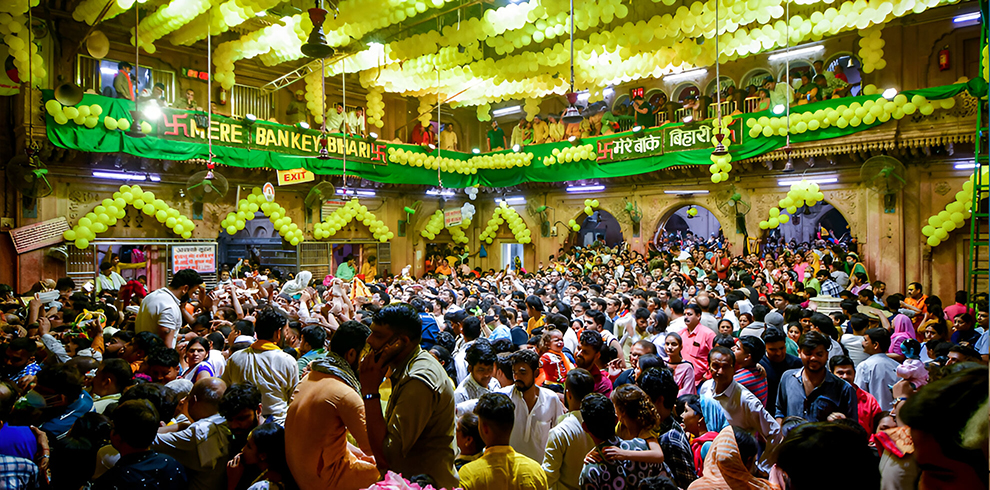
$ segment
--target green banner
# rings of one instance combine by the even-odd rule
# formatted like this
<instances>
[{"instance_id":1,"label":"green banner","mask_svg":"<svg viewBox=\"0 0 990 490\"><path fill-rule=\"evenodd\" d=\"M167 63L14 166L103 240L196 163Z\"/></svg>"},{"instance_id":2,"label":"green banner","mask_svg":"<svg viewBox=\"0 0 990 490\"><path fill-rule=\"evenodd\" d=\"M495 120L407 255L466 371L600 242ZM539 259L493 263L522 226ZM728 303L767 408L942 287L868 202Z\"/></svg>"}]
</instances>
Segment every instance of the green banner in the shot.
<instances>
[{"instance_id":1,"label":"green banner","mask_svg":"<svg viewBox=\"0 0 990 490\"><path fill-rule=\"evenodd\" d=\"M233 167L285 170L304 168L320 175L339 175L343 172L376 182L402 184L438 185L436 170L387 162L387 148L402 148L408 151L430 153L422 146L387 143L332 134L327 140L325 158L318 158L321 144L318 131L259 121L253 123L216 115L209 132L216 162ZM568 142L526 146L524 151L533 153L532 165L524 168L483 169L473 174L443 173L442 178L444 187L461 188L476 185L491 187L508 187L524 182L555 182L628 176L652 172L676 165L710 165L711 147L711 120L690 124L674 123L651 129L639 137L630 132L582 139L580 144L593 144L597 156L591 160L545 166L542 160L554 150L570 147ZM164 109L153 126L152 135L140 138L131 137L118 130L108 130L102 122L92 129L70 121L62 125L56 123L51 115L46 115L48 137L55 146L89 152L122 152L142 157L171 160L207 159L208 151L204 112ZM748 138L746 121L753 118L780 116L767 111L736 116L731 126L729 150L734 161L750 158L784 147L786 140L783 136ZM131 118L134 102L86 93L80 105L101 105L102 117ZM870 129L883 123L877 122L839 128L833 125L825 129L790 135L792 143L831 139ZM809 112L882 98L878 94L829 100L792 108L792 112ZM921 95L934 100L953 96L967 89L967 83L903 92L906 96ZM465 161L475 156L469 153L434 150L433 155ZM45 101L53 97L52 91L45 90Z\"/></svg>"}]
</instances>

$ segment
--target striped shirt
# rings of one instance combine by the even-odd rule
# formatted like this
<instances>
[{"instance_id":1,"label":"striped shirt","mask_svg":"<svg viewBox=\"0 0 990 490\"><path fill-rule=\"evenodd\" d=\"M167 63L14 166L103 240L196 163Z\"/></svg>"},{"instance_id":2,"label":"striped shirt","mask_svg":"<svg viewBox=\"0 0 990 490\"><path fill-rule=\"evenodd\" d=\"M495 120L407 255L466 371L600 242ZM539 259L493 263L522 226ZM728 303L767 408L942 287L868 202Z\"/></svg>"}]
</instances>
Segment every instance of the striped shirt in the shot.
<instances>
[{"instance_id":1,"label":"striped shirt","mask_svg":"<svg viewBox=\"0 0 990 490\"><path fill-rule=\"evenodd\" d=\"M734 379L759 398L764 407L767 407L768 386L766 378L760 375L757 370L748 368L741 368L734 374Z\"/></svg>"}]
</instances>

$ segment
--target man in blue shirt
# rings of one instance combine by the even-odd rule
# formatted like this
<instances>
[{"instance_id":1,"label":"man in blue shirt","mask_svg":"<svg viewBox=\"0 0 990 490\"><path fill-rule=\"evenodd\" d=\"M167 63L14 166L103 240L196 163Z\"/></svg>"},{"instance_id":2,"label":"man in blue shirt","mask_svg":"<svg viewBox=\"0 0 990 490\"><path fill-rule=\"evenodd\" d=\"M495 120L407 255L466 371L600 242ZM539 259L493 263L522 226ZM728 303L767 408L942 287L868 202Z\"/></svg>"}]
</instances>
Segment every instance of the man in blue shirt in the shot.
<instances>
[{"instance_id":1,"label":"man in blue shirt","mask_svg":"<svg viewBox=\"0 0 990 490\"><path fill-rule=\"evenodd\" d=\"M858 404L855 391L849 384L827 371L828 350L832 342L822 333L815 331L810 331L801 336L799 343L799 352L803 367L786 371L781 378L778 390L776 404L776 418L779 424L788 416L799 416L811 422L820 422L827 421L829 415L836 412L843 414L847 419L858 420Z\"/></svg>"}]
</instances>

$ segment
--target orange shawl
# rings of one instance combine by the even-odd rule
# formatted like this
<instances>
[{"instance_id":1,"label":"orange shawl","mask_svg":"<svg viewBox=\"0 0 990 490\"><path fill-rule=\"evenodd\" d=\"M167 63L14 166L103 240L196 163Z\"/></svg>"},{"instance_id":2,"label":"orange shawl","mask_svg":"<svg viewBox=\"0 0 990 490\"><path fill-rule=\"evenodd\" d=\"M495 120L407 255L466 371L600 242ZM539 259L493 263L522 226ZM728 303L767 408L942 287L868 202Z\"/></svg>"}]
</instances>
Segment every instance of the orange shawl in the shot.
<instances>
[{"instance_id":1,"label":"orange shawl","mask_svg":"<svg viewBox=\"0 0 990 490\"><path fill-rule=\"evenodd\" d=\"M732 427L728 426L722 430L713 442L712 446L705 459L704 468L704 475L689 486L689 490L781 490L778 486L765 479L754 477L743 464Z\"/></svg>"}]
</instances>

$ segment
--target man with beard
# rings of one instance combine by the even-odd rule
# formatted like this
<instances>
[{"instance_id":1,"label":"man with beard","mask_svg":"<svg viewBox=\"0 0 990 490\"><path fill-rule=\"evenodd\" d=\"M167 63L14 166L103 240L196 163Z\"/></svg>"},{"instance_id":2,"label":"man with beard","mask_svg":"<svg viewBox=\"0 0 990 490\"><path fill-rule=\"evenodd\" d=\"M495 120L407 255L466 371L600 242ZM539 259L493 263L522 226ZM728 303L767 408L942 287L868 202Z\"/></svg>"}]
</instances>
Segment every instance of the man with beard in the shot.
<instances>
[{"instance_id":1,"label":"man with beard","mask_svg":"<svg viewBox=\"0 0 990 490\"><path fill-rule=\"evenodd\" d=\"M263 415L267 417L271 416L276 423L283 425L285 420L288 404L299 378L297 362L293 357L281 350L287 328L287 321L278 311L271 307L265 307L257 313L255 323L255 333L258 339L249 347L236 352L229 359L222 377L228 386L248 382L253 383L262 394Z\"/></svg>"},{"instance_id":2,"label":"man with beard","mask_svg":"<svg viewBox=\"0 0 990 490\"><path fill-rule=\"evenodd\" d=\"M262 395L256 386L250 383L245 383L228 387L220 400L218 410L231 434L230 446L227 454L234 455L239 454L247 441L249 432L263 423L262 410Z\"/></svg>"},{"instance_id":3,"label":"man with beard","mask_svg":"<svg viewBox=\"0 0 990 490\"><path fill-rule=\"evenodd\" d=\"M531 350L519 350L512 355L513 386L498 390L508 396L515 405L515 420L510 439L511 446L518 452L536 461L543 461L550 430L556 425L557 421L566 411L558 396L553 391L536 385L536 377L540 367L540 359L538 354Z\"/></svg>"},{"instance_id":4,"label":"man with beard","mask_svg":"<svg viewBox=\"0 0 990 490\"><path fill-rule=\"evenodd\" d=\"M607 375L603 374L598 365L601 355L601 351L604 345L601 334L595 330L586 329L581 333L578 350L575 354L575 363L577 367L588 370L594 380L594 392L608 396L611 394L613 386L611 381Z\"/></svg>"},{"instance_id":5,"label":"man with beard","mask_svg":"<svg viewBox=\"0 0 990 490\"><path fill-rule=\"evenodd\" d=\"M135 322L135 332L139 333L147 331L159 336L164 340L167 347L175 349L176 345L176 334L185 322L182 305L190 300L188 299L203 287L204 282L199 273L191 269L183 269L174 275L168 287L161 288L147 295L142 302Z\"/></svg>"},{"instance_id":6,"label":"man with beard","mask_svg":"<svg viewBox=\"0 0 990 490\"><path fill-rule=\"evenodd\" d=\"M454 471L454 444L455 422L454 386L444 369L430 353L420 348L422 323L415 309L406 304L392 304L378 311L374 317L368 342L371 352L361 360L359 378L366 413L368 437L378 468L382 474L389 470L406 475L429 474L440 488L451 488L459 483ZM379 388L389 368L392 368L391 380L392 389L384 415L382 414Z\"/></svg>"},{"instance_id":7,"label":"man with beard","mask_svg":"<svg viewBox=\"0 0 990 490\"><path fill-rule=\"evenodd\" d=\"M371 332L367 326L355 321L349 321L340 325L332 337L328 356L313 361L312 370L299 384L289 407L286 422L286 459L297 483L302 490L335 488L342 489L367 488L379 479L378 471L370 455L372 451L365 426L365 410L360 393L361 388L356 373L361 353ZM347 443L346 433L352 434L359 448L354 448Z\"/></svg>"},{"instance_id":8,"label":"man with beard","mask_svg":"<svg viewBox=\"0 0 990 490\"><path fill-rule=\"evenodd\" d=\"M777 395L776 418L779 425L787 416L799 416L811 422L825 422L834 411L842 414L849 420L858 420L858 402L855 391L850 385L827 370L828 349L832 342L823 334L816 331L810 331L799 338L799 352L803 367L786 371L781 378Z\"/></svg>"}]
</instances>

